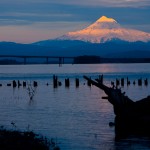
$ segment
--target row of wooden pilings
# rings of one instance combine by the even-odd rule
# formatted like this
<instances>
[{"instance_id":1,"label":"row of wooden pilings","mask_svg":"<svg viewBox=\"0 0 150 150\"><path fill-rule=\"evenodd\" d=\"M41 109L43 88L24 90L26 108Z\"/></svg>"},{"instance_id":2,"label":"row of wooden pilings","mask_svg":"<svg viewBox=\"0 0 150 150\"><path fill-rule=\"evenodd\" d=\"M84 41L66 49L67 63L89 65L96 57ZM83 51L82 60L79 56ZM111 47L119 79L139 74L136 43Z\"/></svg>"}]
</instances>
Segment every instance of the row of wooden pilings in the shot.
<instances>
[{"instance_id":1,"label":"row of wooden pilings","mask_svg":"<svg viewBox=\"0 0 150 150\"><path fill-rule=\"evenodd\" d=\"M114 87L122 86L123 87L124 87L126 83L127 86L130 86L132 84L128 77L126 79L124 78L119 79L117 77L114 83L114 81L111 81L111 86ZM143 85L148 86L148 79L147 78L145 79L139 78L141 79L136 80L138 81L134 80L133 82L133 86L134 85L138 84L136 85L141 86ZM101 83L103 83L103 75L99 75L99 76L96 80ZM87 83L88 86L91 86L91 82L89 80Z\"/></svg>"},{"instance_id":2,"label":"row of wooden pilings","mask_svg":"<svg viewBox=\"0 0 150 150\"><path fill-rule=\"evenodd\" d=\"M63 85L62 84L58 79L59 78L55 75L53 75L53 87L56 88L59 86ZM70 80L71 79L67 78L65 80L65 87L70 87ZM99 82L103 83L103 75L99 75L97 79L95 79ZM80 82L79 78L75 78L75 85L77 88L78 86L79 88ZM92 85L90 81L87 81L87 85L90 86Z\"/></svg>"},{"instance_id":3,"label":"row of wooden pilings","mask_svg":"<svg viewBox=\"0 0 150 150\"><path fill-rule=\"evenodd\" d=\"M114 87L115 85L116 87L121 85L123 87L125 84L128 86L132 84L134 85L138 84L136 85L141 86L143 85L148 86L148 79L146 78L147 79L143 79L141 78L136 81L135 79L133 82L130 81L128 77L126 79L124 78L119 79L117 77L115 82L111 81L111 85ZM125 82L126 80L126 83Z\"/></svg>"},{"instance_id":4,"label":"row of wooden pilings","mask_svg":"<svg viewBox=\"0 0 150 150\"><path fill-rule=\"evenodd\" d=\"M129 86L132 84L134 85L138 84L136 85L141 86L143 85L148 86L148 81L147 77L146 79L139 78L141 79L135 80L134 80L131 82L128 77L126 78L122 78L120 79L116 78L115 81L111 81L111 86L114 87L122 86L122 87L126 85ZM25 87L29 85L29 84L33 86L33 87L37 87L38 86L38 82L37 81L33 81L31 84L31 82L29 83L25 81L20 82L19 80L15 81L17 80L13 80L12 83L8 83L7 86L12 86L13 88L17 87L19 88L20 86ZM62 83L63 82L59 81L58 76L54 75L53 76L53 87L56 88L62 85ZM70 87L70 80L69 78L65 78L65 87ZM103 83L103 75L99 75L97 79L96 80L101 83ZM79 87L80 83L80 82L79 78L75 78L75 86L78 87ZM87 85L90 86L91 86L91 82L87 82ZM3 85L1 84L0 84L1 87ZM48 82L47 85L49 85Z\"/></svg>"},{"instance_id":5,"label":"row of wooden pilings","mask_svg":"<svg viewBox=\"0 0 150 150\"><path fill-rule=\"evenodd\" d=\"M57 87L62 85L61 81L59 81L57 76L55 75L53 75L53 87L56 88L57 88ZM65 80L65 87L70 87L70 80L71 79L67 78ZM76 87L79 87L79 78L75 78L75 83Z\"/></svg>"},{"instance_id":6,"label":"row of wooden pilings","mask_svg":"<svg viewBox=\"0 0 150 150\"><path fill-rule=\"evenodd\" d=\"M22 84L19 80L15 81L17 80L13 80L12 83L7 83L8 88L10 86L12 86L14 88L18 87L18 88L22 86L25 88L28 84L26 81L23 81ZM37 87L38 85L37 81L33 81L32 85L33 87ZM0 84L1 87L3 85L1 84ZM30 84L31 84L31 83L30 82Z\"/></svg>"}]
</instances>

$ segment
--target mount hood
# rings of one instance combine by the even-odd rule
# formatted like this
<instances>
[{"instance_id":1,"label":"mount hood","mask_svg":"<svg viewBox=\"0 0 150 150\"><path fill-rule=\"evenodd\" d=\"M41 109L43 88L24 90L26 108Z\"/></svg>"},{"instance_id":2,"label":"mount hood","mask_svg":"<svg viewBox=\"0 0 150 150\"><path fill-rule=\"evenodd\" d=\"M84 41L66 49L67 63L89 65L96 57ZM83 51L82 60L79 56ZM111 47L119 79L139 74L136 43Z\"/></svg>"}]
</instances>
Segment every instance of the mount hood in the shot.
<instances>
[{"instance_id":1,"label":"mount hood","mask_svg":"<svg viewBox=\"0 0 150 150\"><path fill-rule=\"evenodd\" d=\"M103 16L100 18L94 23L84 29L77 31L73 32L69 32L66 34L56 39L61 40L76 40L93 43L103 43L114 40L118 40L130 42L135 42L139 41L144 42L149 42L150 40L150 33L143 32L138 30L123 28L115 19L111 18L107 18L106 16Z\"/></svg>"}]
</instances>

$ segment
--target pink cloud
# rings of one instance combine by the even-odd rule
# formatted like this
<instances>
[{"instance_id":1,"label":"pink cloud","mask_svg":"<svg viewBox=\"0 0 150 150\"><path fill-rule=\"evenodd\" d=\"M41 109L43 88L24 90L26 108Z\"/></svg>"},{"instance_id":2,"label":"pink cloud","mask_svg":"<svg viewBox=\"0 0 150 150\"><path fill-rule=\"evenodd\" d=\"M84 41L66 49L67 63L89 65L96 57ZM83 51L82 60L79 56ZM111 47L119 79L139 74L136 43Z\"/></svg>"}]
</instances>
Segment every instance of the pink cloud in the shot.
<instances>
[{"instance_id":1,"label":"pink cloud","mask_svg":"<svg viewBox=\"0 0 150 150\"><path fill-rule=\"evenodd\" d=\"M69 31L71 31L75 30L80 29L86 25L85 23L77 22L79 23L61 22L54 23L50 22L52 23L39 23L35 24L18 26L16 25L0 26L0 41L9 41L21 43L30 43L35 42L40 40L51 39L55 38L64 34Z\"/></svg>"}]
</instances>

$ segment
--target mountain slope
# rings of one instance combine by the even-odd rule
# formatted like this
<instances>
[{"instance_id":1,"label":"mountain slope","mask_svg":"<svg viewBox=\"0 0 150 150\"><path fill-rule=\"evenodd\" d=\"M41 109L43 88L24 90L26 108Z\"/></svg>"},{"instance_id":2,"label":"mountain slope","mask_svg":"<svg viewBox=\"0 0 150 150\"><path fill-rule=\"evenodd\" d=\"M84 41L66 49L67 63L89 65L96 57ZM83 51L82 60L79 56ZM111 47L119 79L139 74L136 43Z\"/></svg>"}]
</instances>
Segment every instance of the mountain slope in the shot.
<instances>
[{"instance_id":1,"label":"mountain slope","mask_svg":"<svg viewBox=\"0 0 150 150\"><path fill-rule=\"evenodd\" d=\"M66 56L71 56L90 55L97 55L103 57L124 57L124 53L128 52L128 57L134 57L132 58L141 57L147 57L149 56L147 52L149 51L150 53L150 42L127 42L116 39L114 40L103 43L94 43L72 40L51 40L41 41L33 44L36 44L45 47L46 45L47 49L49 46L49 51L51 51L51 54L55 55ZM141 53L141 55L135 53L135 51L140 51ZM134 51L134 55L133 54L131 55L130 51ZM142 52L143 50L143 54Z\"/></svg>"},{"instance_id":2,"label":"mountain slope","mask_svg":"<svg viewBox=\"0 0 150 150\"><path fill-rule=\"evenodd\" d=\"M146 42L150 41L150 34L145 32L140 31L131 29L127 29L120 26L114 19L105 17L106 16L103 16L94 23L86 28L85 29L73 32L70 32L56 39L63 40L79 40L87 42L96 43L102 43L113 40L114 39L119 39L124 41L133 42L139 41Z\"/></svg>"},{"instance_id":3,"label":"mountain slope","mask_svg":"<svg viewBox=\"0 0 150 150\"><path fill-rule=\"evenodd\" d=\"M98 44L100 43L93 43L77 41L69 41L57 40L54 40L50 41L46 41L47 45L45 47L45 41L41 42L37 42L38 44L39 45L33 44L23 44L8 42L0 42L0 55L19 55L24 56L22 55L33 56L71 56L92 55L97 55L97 56L113 58L116 57L121 58L125 57L132 58L146 58L150 57L150 42L146 43L142 42L134 42L132 43L120 41L114 41Z\"/></svg>"}]
</instances>

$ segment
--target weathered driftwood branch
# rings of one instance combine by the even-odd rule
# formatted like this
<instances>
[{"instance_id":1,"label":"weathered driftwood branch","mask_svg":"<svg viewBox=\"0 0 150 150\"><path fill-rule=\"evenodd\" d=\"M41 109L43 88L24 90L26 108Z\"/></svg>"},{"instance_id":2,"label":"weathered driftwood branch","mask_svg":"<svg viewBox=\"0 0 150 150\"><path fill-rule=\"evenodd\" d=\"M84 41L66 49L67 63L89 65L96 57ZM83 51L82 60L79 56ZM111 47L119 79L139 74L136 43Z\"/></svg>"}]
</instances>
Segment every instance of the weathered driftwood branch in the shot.
<instances>
[{"instance_id":1,"label":"weathered driftwood branch","mask_svg":"<svg viewBox=\"0 0 150 150\"><path fill-rule=\"evenodd\" d=\"M130 99L126 96L125 97L125 93L122 93L120 89L108 87L98 80L93 80L89 78L86 76L84 76L84 77L87 81L101 89L105 92L107 96L103 97L104 99L108 99L108 101L112 104L114 108L114 112L116 116L115 119L115 129L116 137L119 137L123 135L123 136L127 134L133 133L150 135L150 96L147 97L135 102Z\"/></svg>"},{"instance_id":2,"label":"weathered driftwood branch","mask_svg":"<svg viewBox=\"0 0 150 150\"><path fill-rule=\"evenodd\" d=\"M114 107L114 112L115 114L120 116L121 115L134 116L146 114L146 115L150 115L150 96L147 97L135 102L132 100L127 96L126 97L124 92L123 94L120 89L108 87L102 83L97 80L93 80L90 78L86 76L84 76L85 79L93 85L94 85L101 89L105 92L107 96L101 98L107 99ZM149 117L150 119L150 116Z\"/></svg>"},{"instance_id":3,"label":"weathered driftwood branch","mask_svg":"<svg viewBox=\"0 0 150 150\"><path fill-rule=\"evenodd\" d=\"M124 94L126 93L122 93L120 89L116 89L114 88L108 87L102 83L97 80L96 81L91 79L92 78L86 77L88 76L83 76L85 79L93 85L94 85L99 88L101 89L106 93L107 97L103 97L104 99L108 99L108 101L116 107L120 107L124 106L128 104L132 104L134 102L126 96Z\"/></svg>"}]
</instances>

